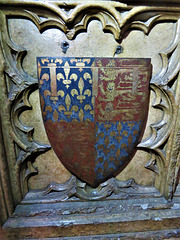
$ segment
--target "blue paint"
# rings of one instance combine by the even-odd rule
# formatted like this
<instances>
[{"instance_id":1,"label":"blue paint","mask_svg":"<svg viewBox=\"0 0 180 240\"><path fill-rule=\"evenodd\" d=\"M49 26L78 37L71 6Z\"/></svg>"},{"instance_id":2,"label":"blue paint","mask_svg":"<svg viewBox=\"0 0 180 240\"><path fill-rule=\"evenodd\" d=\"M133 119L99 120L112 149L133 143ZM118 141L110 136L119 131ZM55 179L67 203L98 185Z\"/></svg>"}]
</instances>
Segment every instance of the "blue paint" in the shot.
<instances>
[{"instance_id":1,"label":"blue paint","mask_svg":"<svg viewBox=\"0 0 180 240\"><path fill-rule=\"evenodd\" d=\"M43 74L48 74L50 78L50 69L47 62L42 63L41 60L43 58L38 58L38 60L42 66L41 71L40 79L44 81L39 90L40 94L44 100L44 105L43 112L46 112L46 115L43 115L45 122L49 120L55 122L53 115L54 111L56 110L58 114L58 121L71 122L75 120L79 122L80 120L79 116L80 110L84 112L84 117L83 121L89 120L93 122L95 121L92 113L89 113L95 108L92 104L92 82L84 78L84 73L89 73L92 80L92 71L91 67L94 61L91 57L90 62L83 61L84 59L79 58L76 62L72 60L77 60L77 58L61 58L62 62L56 62L57 58L46 58L52 63L56 63L56 74L62 74L63 78L59 80L56 79L57 87L57 92L61 90L66 94L63 97L59 96L57 101L52 100L49 94L46 98L43 91L48 90L51 92L51 83L50 79L47 81L42 78ZM122 121L120 122L95 122L96 127L94 152L96 152L97 156L95 160L95 172L99 180L103 180L105 176L117 170L120 166L124 164L124 158L129 158L130 154L134 151L134 148L138 142L140 134L140 126L141 122L127 121L128 122ZM67 89L67 84L64 84L63 81L66 77L64 69L64 65L68 62L69 66L69 74L67 80L69 80L73 73L77 75L77 79L71 79L71 83ZM84 82L84 87L82 93L85 98L81 103L79 99L78 101L77 95L72 96L72 90L75 89L80 96L80 90L78 85L81 77ZM69 95L71 102L68 110L65 101L67 95ZM84 94L86 90L91 90L91 95L89 96ZM78 111L76 112L72 110L73 106L78 106ZM122 128L118 133L118 124L121 123ZM61 110L57 109L62 105L66 110ZM130 144L128 143L128 139L131 135L132 140ZM52 111L46 109L47 105L51 107ZM117 155L118 149L120 149L120 153L118 158ZM127 131L127 135L123 135L123 131ZM91 109L85 109L88 104ZM67 115L68 111L70 111L72 115ZM77 63L83 65L85 66L77 66ZM138 134L132 134L136 130ZM107 138L109 142L106 147ZM105 125L109 124L109 128ZM118 137L122 137L120 138L118 142Z\"/></svg>"},{"instance_id":2,"label":"blue paint","mask_svg":"<svg viewBox=\"0 0 180 240\"><path fill-rule=\"evenodd\" d=\"M97 175L98 179L104 179L103 172L105 176L108 172L113 172L109 170L114 168L114 171L118 169L123 163L124 162L120 159L123 157L128 157L133 150L138 141L140 132L140 126L141 122L137 122L131 121L126 122L120 121L122 128L120 132L118 134L118 130L117 127L119 122L96 122L97 131L96 134L96 139L95 150L97 154L97 156L95 162L95 172ZM128 140L128 139L131 134L132 138L132 141L129 147ZM120 149L120 153L119 158L116 157L116 153L118 149ZM106 146L105 141L105 140L108 136L109 142L108 146ZM122 148L122 144L126 144L128 149L128 153L125 148ZM123 135L123 131L128 131L127 136ZM110 128L105 128L105 124L110 124ZM134 130L138 130L138 134L133 135ZM118 137L120 136L123 138L118 142L117 136ZM104 165L106 161L108 166L105 170ZM132 123L135 125L131 126L127 126ZM99 160L99 158L103 159L101 163ZM115 161L110 161L113 157ZM112 131L113 132L114 132L113 136L111 136ZM98 169L101 169L102 171L98 171ZM105 151L107 151L107 154L105 154ZM116 164L115 166L115 162L117 162ZM103 136L99 136L102 135L103 133Z\"/></svg>"},{"instance_id":3,"label":"blue paint","mask_svg":"<svg viewBox=\"0 0 180 240\"><path fill-rule=\"evenodd\" d=\"M73 57L63 57L59 58L55 57L37 57L37 62L39 62L40 63L42 67L46 67L47 66L48 68L48 65L51 61L51 63L55 63L57 67L64 67L65 64L68 60L69 65L72 67L74 66L75 67L77 63L83 63L84 67L91 67L95 59L93 58L89 58ZM41 60L43 59L44 61L42 62ZM57 61L57 60L61 60L62 61ZM73 61L74 60L76 61Z\"/></svg>"},{"instance_id":4,"label":"blue paint","mask_svg":"<svg viewBox=\"0 0 180 240\"><path fill-rule=\"evenodd\" d=\"M41 68L41 74L40 79L43 80L42 77L45 72L50 76L50 70L47 61L41 62L42 59L46 59L53 64L56 60L56 76L61 73L63 77L59 80L56 79L57 87L57 92L60 90L64 92L65 94L63 97L59 96L56 102L51 101L51 96L44 97L44 91L48 89L51 93L51 88L50 84L52 79L47 80L49 81L44 80L44 82L41 86L39 90L40 90L40 94L43 98L45 103L43 111L45 111L46 107L48 106L52 107L52 111L46 111L46 116L44 116L44 122L51 120L55 122L53 115L54 111L56 110L58 114L58 121L63 120L66 122L71 122L74 120L80 121L79 113L82 108L84 115L83 121L87 120L94 121L94 116L90 111L94 110L94 106L92 104L92 82L88 81L91 79L85 79L84 76L85 73L89 73L92 80L92 72L91 68L90 68L94 61L95 60L91 58L89 63L85 59L77 58L61 58L62 63L58 63L57 58L37 58L38 62L40 63L43 68ZM79 99L78 101L77 94L73 96L71 91L74 89L76 90L78 95L81 95L80 90L78 85L81 77L84 82L84 87L82 93L85 98L81 103ZM77 79L71 79L71 83L67 85L63 83L63 80L69 80L73 73L77 75ZM70 95L71 103L68 109L65 103L66 95ZM69 65L68 69L70 70L68 77L65 75L64 66L67 61ZM86 89L91 91L91 95L89 96L85 93ZM71 108L74 106L78 106L78 111L76 112ZM64 106L65 110L59 111L58 106ZM90 109L85 109L86 104L90 106ZM67 111L71 111L71 115L67 115ZM82 67L78 65L75 64L79 64L83 65Z\"/></svg>"}]
</instances>

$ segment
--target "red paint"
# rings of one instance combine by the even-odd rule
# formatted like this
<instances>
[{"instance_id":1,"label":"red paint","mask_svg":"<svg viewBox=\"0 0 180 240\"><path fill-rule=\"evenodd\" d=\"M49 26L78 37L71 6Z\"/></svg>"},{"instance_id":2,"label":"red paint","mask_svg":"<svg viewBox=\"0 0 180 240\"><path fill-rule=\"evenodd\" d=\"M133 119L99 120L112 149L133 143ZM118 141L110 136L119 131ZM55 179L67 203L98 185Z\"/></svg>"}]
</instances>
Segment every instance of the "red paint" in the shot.
<instances>
[{"instance_id":1,"label":"red paint","mask_svg":"<svg viewBox=\"0 0 180 240\"><path fill-rule=\"evenodd\" d=\"M146 123L147 113L148 113L148 104L149 104L149 79L150 79L151 65L149 59L115 59L115 58L99 58L94 60L94 65L92 66L93 86L92 89L93 89L91 96L94 96L95 98L94 112L95 112L95 122L53 122L53 120L49 120L45 122L46 131L50 142L56 154L66 168L83 181L90 185L96 187L99 181L102 182L113 173L114 170L108 169L107 173L106 171L104 172L104 179L98 180L97 174L95 174L95 163L96 159L94 146L97 139L95 139L95 122L144 121L141 127L142 130L138 142L142 135ZM133 157L129 155L128 157L124 158L124 166L126 166L128 161ZM41 107L44 110L43 104L45 99L41 98ZM132 152L135 152L134 146L132 147ZM107 151L108 147L105 147L103 151ZM114 162L119 167L119 162ZM83 70L83 65L81 69ZM45 112L43 114L48 114Z\"/></svg>"},{"instance_id":2,"label":"red paint","mask_svg":"<svg viewBox=\"0 0 180 240\"><path fill-rule=\"evenodd\" d=\"M95 172L93 171L95 163L94 160L94 131L95 133L94 126L94 122L78 122L74 123L70 122L60 122L52 123L45 122L45 126L47 134L52 146L58 157L66 168L74 174L84 181L88 181L92 185L94 185L95 176Z\"/></svg>"},{"instance_id":3,"label":"red paint","mask_svg":"<svg viewBox=\"0 0 180 240\"><path fill-rule=\"evenodd\" d=\"M149 94L148 93L150 74L151 71L149 61L143 60L144 65L142 67L142 60L134 60L113 59L109 60L108 59L104 59L100 61L96 60L97 66L101 66L98 70L98 94L95 100L95 121L139 121L146 117L148 109ZM112 64L117 67L106 67Z\"/></svg>"}]
</instances>

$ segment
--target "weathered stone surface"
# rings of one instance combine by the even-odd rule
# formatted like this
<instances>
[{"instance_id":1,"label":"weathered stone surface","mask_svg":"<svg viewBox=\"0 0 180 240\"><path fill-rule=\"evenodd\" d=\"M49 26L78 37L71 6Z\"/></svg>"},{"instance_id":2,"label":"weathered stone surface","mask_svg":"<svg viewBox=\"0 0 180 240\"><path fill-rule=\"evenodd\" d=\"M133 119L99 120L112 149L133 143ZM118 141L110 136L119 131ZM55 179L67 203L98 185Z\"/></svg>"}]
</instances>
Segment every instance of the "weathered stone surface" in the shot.
<instances>
[{"instance_id":1,"label":"weathered stone surface","mask_svg":"<svg viewBox=\"0 0 180 240\"><path fill-rule=\"evenodd\" d=\"M133 199L133 197L129 198L121 195L117 196L111 196L108 201L103 201L77 202L76 199L73 199L65 205L61 202L52 203L34 202L33 208L30 201L33 193L29 193L25 198L24 202L17 207L12 218L8 220L4 226L4 236L11 239L12 237L27 238L39 238L44 239L50 236L55 238L66 237L78 239L106 239L99 235L103 234L108 239L119 239L122 235L123 239L155 239L159 236L159 239L168 239L172 237L176 240L180 235L179 229L180 207L178 195L174 199L174 203L169 203L155 192L148 195L148 189L144 189L144 190L139 197ZM21 226L23 226L23 231L19 231ZM44 226L48 226L45 232L44 230ZM152 199L149 195L154 196ZM151 192L153 189L149 189ZM51 197L53 200L53 195Z\"/></svg>"},{"instance_id":2,"label":"weathered stone surface","mask_svg":"<svg viewBox=\"0 0 180 240\"><path fill-rule=\"evenodd\" d=\"M128 5L115 1L59 1L43 1L1 0L0 25L1 37L0 60L0 122L1 126L0 169L0 204L3 208L0 219L1 225L6 221L0 235L3 239L54 238L66 237L78 239L86 235L85 240L98 234L99 240L103 236L126 239L174 239L179 238L179 192L178 188L180 159L179 146L179 122L180 83L179 79L180 33L180 9L178 0L159 0L155 1L131 0L124 0ZM130 164L117 179L126 180L133 177L137 183L145 185L154 185L156 189L137 185L132 179L122 182L111 179L94 191L72 177L67 183L58 185L57 181L62 182L69 178L69 173L64 169L45 143L48 143L42 124L40 111L36 108L39 104L37 86L36 63L36 56L42 55L65 56L61 44L64 40L70 44L65 55L69 56L124 57L148 57L152 58L154 69L151 85L151 103L154 107L149 110L149 116L146 131L144 137L151 136L148 140L139 144L140 148ZM89 191L92 199L94 192L99 191L106 200L100 201L82 201L73 195L78 187L86 197ZM123 53L117 54L117 47L120 43L124 47ZM37 190L45 187L51 180L57 183L51 183L45 191ZM35 127L35 134L30 126ZM60 201L70 198L67 202ZM145 163L147 169L142 168ZM112 195L112 189L116 193ZM159 197L162 193L164 198Z\"/></svg>"},{"instance_id":3,"label":"weathered stone surface","mask_svg":"<svg viewBox=\"0 0 180 240\"><path fill-rule=\"evenodd\" d=\"M62 41L68 41L69 43L69 47L66 56L77 56L82 57L86 56L91 57L97 57L101 56L108 57L112 57L118 44L110 33L102 33L102 28L100 22L96 21L90 22L87 33L82 33L78 35L74 41L69 41L66 37L62 32L56 29L44 31L41 35L32 23L26 20L18 20L12 19L10 22L10 29L12 33L12 38L14 42L28 49L28 54L23 63L24 68L32 77L37 77L36 60L36 56L48 56L50 52L51 57L65 56L60 46ZM140 57L149 57L152 59L153 69L153 75L156 75L161 69L160 58L157 53L168 46L172 40L174 29L174 23L164 23L157 25L147 37L141 31L132 31L122 42L123 52L115 57ZM35 166L38 168L39 174L30 178L29 183L29 187L33 189L38 187L42 188L47 186L52 181L62 182L67 180L69 178L69 174L61 164L52 150L36 158ZM119 180L127 180L133 177L138 184L148 185L152 185L154 181L154 173L144 168L144 166L147 162L147 153L142 151L138 151L131 162L117 178ZM36 127L35 128L34 138L38 141L44 143L48 143L47 137L43 127L39 99L39 94L37 90L30 98L30 101L34 109L32 110L24 112L21 116L21 120L24 125ZM149 115L146 129L144 135L144 139L150 134L150 124L154 123L161 119L162 111L149 107ZM154 98L154 93L151 91L151 98L150 107L152 103ZM31 39L28 38L30 34Z\"/></svg>"}]
</instances>

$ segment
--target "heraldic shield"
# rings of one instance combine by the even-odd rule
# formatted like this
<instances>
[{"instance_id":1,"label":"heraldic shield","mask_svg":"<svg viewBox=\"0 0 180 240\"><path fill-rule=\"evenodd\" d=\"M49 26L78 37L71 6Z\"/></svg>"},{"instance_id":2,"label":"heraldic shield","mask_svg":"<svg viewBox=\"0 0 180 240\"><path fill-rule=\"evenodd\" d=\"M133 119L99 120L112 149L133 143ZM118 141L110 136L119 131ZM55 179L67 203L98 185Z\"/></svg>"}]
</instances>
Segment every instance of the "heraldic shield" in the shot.
<instances>
[{"instance_id":1,"label":"heraldic shield","mask_svg":"<svg viewBox=\"0 0 180 240\"><path fill-rule=\"evenodd\" d=\"M151 66L150 59L90 58L61 57L63 58L42 57L37 58L37 59L41 108L45 127L50 143L56 154L65 167L78 178L93 187L97 187L101 183L122 171L132 158L141 139L145 128L148 113L149 97L149 82L151 74Z\"/></svg>"}]
</instances>

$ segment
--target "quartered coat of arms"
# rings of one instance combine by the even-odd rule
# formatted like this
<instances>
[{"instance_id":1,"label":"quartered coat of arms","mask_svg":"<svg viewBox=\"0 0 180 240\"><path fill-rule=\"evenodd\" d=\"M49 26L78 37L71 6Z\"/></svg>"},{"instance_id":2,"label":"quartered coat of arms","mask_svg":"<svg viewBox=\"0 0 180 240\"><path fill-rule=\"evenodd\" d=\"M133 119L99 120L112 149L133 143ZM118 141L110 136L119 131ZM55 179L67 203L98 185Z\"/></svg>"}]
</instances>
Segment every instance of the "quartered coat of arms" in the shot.
<instances>
[{"instance_id":1,"label":"quartered coat of arms","mask_svg":"<svg viewBox=\"0 0 180 240\"><path fill-rule=\"evenodd\" d=\"M37 57L41 107L45 128L50 142L56 154L65 167L78 178L92 187L96 187L101 183L121 172L131 159L135 153L137 144L140 142L145 128L147 118L149 101L149 83L151 72L151 66L150 59L90 58L61 57L63 58Z\"/></svg>"}]
</instances>

